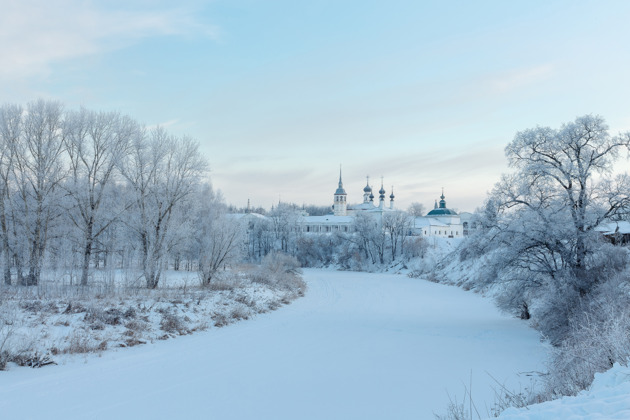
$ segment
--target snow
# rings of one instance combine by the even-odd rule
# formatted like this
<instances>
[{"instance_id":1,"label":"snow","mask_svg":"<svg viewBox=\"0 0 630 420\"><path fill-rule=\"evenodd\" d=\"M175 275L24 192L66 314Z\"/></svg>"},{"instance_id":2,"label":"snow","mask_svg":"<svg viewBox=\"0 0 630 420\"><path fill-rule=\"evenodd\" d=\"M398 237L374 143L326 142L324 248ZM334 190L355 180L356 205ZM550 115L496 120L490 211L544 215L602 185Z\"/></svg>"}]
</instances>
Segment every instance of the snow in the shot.
<instances>
[{"instance_id":1,"label":"snow","mask_svg":"<svg viewBox=\"0 0 630 420\"><path fill-rule=\"evenodd\" d=\"M630 221L619 221L613 222L604 223L594 229L600 232L605 235L612 235L616 233L623 234L630 234Z\"/></svg>"},{"instance_id":2,"label":"snow","mask_svg":"<svg viewBox=\"0 0 630 420\"><path fill-rule=\"evenodd\" d=\"M623 420L630 419L630 368L616 364L613 368L606 372L596 374L591 388L580 393L576 396L563 398L518 409L511 408L503 412L499 419L508 420L520 420L524 419L533 420L571 419L590 420L618 419Z\"/></svg>"},{"instance_id":3,"label":"snow","mask_svg":"<svg viewBox=\"0 0 630 420\"><path fill-rule=\"evenodd\" d=\"M4 418L124 419L128 418L307 419L428 419L445 410L450 396L461 400L472 375L472 397L483 416L493 403L494 378L512 390L529 384L529 377L517 373L540 371L546 355L537 333L522 322L500 314L489 299L457 288L392 274L372 274L310 269L303 275L309 286L306 296L279 310L221 329L213 329L190 336L68 360L63 365L34 369L12 367L8 372L0 372L0 409Z\"/></svg>"}]
</instances>

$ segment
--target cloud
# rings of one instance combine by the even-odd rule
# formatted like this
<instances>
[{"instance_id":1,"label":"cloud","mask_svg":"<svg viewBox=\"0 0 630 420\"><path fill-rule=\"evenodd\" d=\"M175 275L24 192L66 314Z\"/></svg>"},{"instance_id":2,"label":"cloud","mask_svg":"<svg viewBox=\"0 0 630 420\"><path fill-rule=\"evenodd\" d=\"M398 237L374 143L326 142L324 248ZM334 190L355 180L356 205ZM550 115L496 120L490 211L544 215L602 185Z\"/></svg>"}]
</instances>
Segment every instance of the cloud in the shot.
<instances>
[{"instance_id":1,"label":"cloud","mask_svg":"<svg viewBox=\"0 0 630 420\"><path fill-rule=\"evenodd\" d=\"M138 42L142 39L153 36L198 35L216 39L218 35L218 27L201 23L195 18L193 11L182 8L160 9L155 8L131 9L120 6L113 9L97 2L87 2L80 0L61 0L52 2L37 0L3 1L0 20L0 79L19 79L48 73L52 63L122 48Z\"/></svg>"},{"instance_id":2,"label":"cloud","mask_svg":"<svg viewBox=\"0 0 630 420\"><path fill-rule=\"evenodd\" d=\"M555 70L555 66L552 64L544 64L536 66L505 73L496 78L491 81L491 86L493 90L502 93L516 89L545 80L552 76Z\"/></svg>"}]
</instances>

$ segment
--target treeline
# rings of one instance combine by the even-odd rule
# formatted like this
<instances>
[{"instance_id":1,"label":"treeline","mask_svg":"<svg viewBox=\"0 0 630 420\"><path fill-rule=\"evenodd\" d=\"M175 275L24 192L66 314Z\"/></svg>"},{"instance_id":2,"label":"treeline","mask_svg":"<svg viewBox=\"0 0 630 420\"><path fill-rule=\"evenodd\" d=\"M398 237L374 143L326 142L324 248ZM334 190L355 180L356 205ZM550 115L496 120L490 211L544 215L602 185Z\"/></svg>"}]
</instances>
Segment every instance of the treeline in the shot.
<instances>
[{"instance_id":1,"label":"treeline","mask_svg":"<svg viewBox=\"0 0 630 420\"><path fill-rule=\"evenodd\" d=\"M84 285L88 284L91 269L100 267L119 268L136 267L140 269L147 287L154 288L158 285L166 259L172 257L176 265L177 255L187 253L202 261L203 238L198 231L211 229L213 221L224 207L205 179L208 164L200 154L197 142L187 137L176 137L160 127L149 129L130 118L115 112L98 112L85 109L67 110L59 102L40 100L24 106L8 104L0 106L0 247L2 255L3 283L7 285L36 285L41 282L43 270L65 270L70 281Z\"/></svg>"},{"instance_id":2,"label":"treeline","mask_svg":"<svg viewBox=\"0 0 630 420\"><path fill-rule=\"evenodd\" d=\"M556 348L547 380L549 395L573 394L589 385L595 372L606 370L616 362L627 363L630 359L630 273L630 253L627 247L614 245L596 230L602 223L630 219L630 179L627 174L613 175L613 164L630 150L630 132L612 136L602 117L586 115L557 128L539 127L519 132L504 151L514 172L502 176L478 214L480 227L460 249L460 264L480 267L479 272L469 271L466 287L494 289L501 308L530 320Z\"/></svg>"},{"instance_id":3,"label":"treeline","mask_svg":"<svg viewBox=\"0 0 630 420\"><path fill-rule=\"evenodd\" d=\"M381 213L357 213L347 231L332 231L328 233L304 233L300 219L305 212L302 206L284 203L280 203L268 212L264 218L252 213L247 220L247 258L251 261L258 261L270 252L281 252L296 257L302 266L307 267L327 266L333 264L342 269L362 271L381 268L394 262L405 262L415 257L422 256L426 250L427 244L422 238L409 236L413 225L413 217L404 211L394 211Z\"/></svg>"}]
</instances>

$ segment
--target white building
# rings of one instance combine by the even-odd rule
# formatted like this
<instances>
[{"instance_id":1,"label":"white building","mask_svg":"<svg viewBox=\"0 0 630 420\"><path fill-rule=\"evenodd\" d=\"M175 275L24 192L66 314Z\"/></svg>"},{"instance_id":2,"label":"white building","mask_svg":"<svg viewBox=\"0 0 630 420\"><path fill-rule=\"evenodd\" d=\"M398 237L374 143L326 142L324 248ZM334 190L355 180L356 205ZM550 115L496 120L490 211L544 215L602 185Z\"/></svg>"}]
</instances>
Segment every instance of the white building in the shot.
<instances>
[{"instance_id":1,"label":"white building","mask_svg":"<svg viewBox=\"0 0 630 420\"><path fill-rule=\"evenodd\" d=\"M377 205L374 201L374 196L372 188L369 184L369 176L366 186L363 190L363 202L359 204L348 205L347 200L347 193L343 187L342 174L340 169L338 187L333 196L333 214L322 216L312 216L304 215L299 218L298 222L301 227L301 232L317 233L350 232L356 214L364 212L371 215L380 220L383 213L387 212L396 211L394 204L395 197L392 189L389 205L385 205L386 193L382 181L379 192L379 200Z\"/></svg>"},{"instance_id":2,"label":"white building","mask_svg":"<svg viewBox=\"0 0 630 420\"><path fill-rule=\"evenodd\" d=\"M352 231L354 220L357 214L366 214L375 218L381 227L382 218L385 213L398 211L394 205L394 198L393 187L389 198L389 202L386 206L386 192L381 179L381 186L378 192L378 205L375 201L373 190L369 183L369 176L363 191L363 201L358 204L348 205L347 194L343 187L342 174L340 169L338 186L333 195L332 214L321 216L310 216L305 213L297 215L295 220L297 224L293 229L305 233L322 234L340 232L344 233ZM473 214L465 213L460 216L457 212L446 207L445 197L443 191L439 203L435 201L435 207L425 216L414 218L409 234L413 236L450 238L462 238L475 226L471 226ZM261 218L266 220L265 216L254 214L248 214L234 217L242 217L250 229L255 221Z\"/></svg>"},{"instance_id":3,"label":"white building","mask_svg":"<svg viewBox=\"0 0 630 420\"><path fill-rule=\"evenodd\" d=\"M440 199L439 206L436 200L434 208L425 217L416 217L414 220L414 226L412 232L413 235L429 237L460 238L464 236L464 229L459 215L453 210L446 207L445 197L443 191Z\"/></svg>"}]
</instances>

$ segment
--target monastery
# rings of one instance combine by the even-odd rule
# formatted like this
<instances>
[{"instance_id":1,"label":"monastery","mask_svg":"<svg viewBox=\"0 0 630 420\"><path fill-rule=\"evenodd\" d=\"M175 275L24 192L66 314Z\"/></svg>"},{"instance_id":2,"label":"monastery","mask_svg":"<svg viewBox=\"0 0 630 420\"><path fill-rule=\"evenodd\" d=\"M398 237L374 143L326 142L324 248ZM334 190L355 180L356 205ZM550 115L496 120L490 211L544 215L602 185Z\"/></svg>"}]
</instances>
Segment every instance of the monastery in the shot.
<instances>
[{"instance_id":1,"label":"monastery","mask_svg":"<svg viewBox=\"0 0 630 420\"><path fill-rule=\"evenodd\" d=\"M350 232L356 214L364 213L377 219L380 226L384 214L401 210L396 209L394 203L395 196L393 190L389 196L389 205L385 205L386 195L382 179L378 200L378 204L373 201L375 197L368 177L366 185L363 189L363 202L355 205L347 205L347 194L343 186L342 175L340 170L338 186L333 196L332 214L323 216L310 216L305 214L301 216L298 222L302 231L312 233ZM410 236L454 238L461 238L469 233L472 214L468 213L460 214L446 207L445 197L443 191L438 205L437 199L434 208L423 217L415 217L409 231Z\"/></svg>"}]
</instances>

